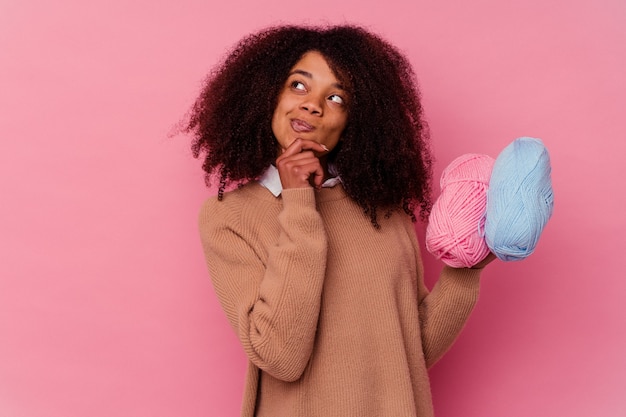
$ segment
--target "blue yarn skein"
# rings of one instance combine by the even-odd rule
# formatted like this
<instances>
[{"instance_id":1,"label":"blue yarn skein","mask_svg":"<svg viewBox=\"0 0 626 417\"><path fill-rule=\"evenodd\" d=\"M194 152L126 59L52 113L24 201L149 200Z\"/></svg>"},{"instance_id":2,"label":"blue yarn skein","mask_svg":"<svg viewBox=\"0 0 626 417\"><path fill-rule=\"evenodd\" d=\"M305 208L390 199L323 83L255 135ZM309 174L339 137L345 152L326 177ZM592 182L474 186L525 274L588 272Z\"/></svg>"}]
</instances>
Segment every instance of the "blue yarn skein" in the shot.
<instances>
[{"instance_id":1,"label":"blue yarn skein","mask_svg":"<svg viewBox=\"0 0 626 417\"><path fill-rule=\"evenodd\" d=\"M552 214L554 201L550 174L551 170L549 154L541 140L528 137L522 137L515 140L502 151L496 159L489 183L485 224L485 238L488 248L502 261L515 261L525 259L534 251L544 227Z\"/></svg>"}]
</instances>

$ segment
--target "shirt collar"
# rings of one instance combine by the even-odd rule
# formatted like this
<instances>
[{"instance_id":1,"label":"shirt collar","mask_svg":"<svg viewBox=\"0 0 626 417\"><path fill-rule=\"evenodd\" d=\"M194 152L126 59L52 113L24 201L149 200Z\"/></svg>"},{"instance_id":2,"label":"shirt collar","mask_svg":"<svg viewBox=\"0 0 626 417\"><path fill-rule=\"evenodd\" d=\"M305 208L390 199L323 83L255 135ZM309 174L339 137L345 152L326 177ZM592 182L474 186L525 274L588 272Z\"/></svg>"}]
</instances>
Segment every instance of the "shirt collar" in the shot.
<instances>
[{"instance_id":1,"label":"shirt collar","mask_svg":"<svg viewBox=\"0 0 626 417\"><path fill-rule=\"evenodd\" d=\"M278 170L274 165L270 165L259 178L258 182L272 193L276 197L280 196L282 192L282 185ZM331 164L328 168L332 177L326 180L322 185L322 187L327 188L333 187L341 182L341 178L337 174L335 167Z\"/></svg>"}]
</instances>

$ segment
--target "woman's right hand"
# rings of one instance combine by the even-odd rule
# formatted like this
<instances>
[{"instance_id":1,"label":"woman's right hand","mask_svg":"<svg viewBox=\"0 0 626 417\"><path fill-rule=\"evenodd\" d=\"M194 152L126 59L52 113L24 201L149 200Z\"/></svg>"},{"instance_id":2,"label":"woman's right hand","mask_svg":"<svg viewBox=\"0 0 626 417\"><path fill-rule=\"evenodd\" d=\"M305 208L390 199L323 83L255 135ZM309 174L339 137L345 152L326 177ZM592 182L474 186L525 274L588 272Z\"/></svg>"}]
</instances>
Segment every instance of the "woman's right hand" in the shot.
<instances>
[{"instance_id":1,"label":"woman's right hand","mask_svg":"<svg viewBox=\"0 0 626 417\"><path fill-rule=\"evenodd\" d=\"M280 177L283 189L294 188L303 188L311 186L320 188L324 180L325 171L319 158L329 152L328 148L314 141L298 138L286 149L284 149L281 155L276 159L276 164Z\"/></svg>"}]
</instances>

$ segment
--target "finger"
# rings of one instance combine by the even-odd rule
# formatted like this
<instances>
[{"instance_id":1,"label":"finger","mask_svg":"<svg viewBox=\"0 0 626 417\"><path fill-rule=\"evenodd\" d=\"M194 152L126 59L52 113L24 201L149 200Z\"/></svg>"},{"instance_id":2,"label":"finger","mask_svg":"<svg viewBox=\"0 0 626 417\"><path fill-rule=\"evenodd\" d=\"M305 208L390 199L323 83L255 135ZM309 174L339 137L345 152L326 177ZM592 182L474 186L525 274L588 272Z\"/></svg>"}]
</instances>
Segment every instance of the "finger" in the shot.
<instances>
[{"instance_id":1,"label":"finger","mask_svg":"<svg viewBox=\"0 0 626 417\"><path fill-rule=\"evenodd\" d=\"M316 169L319 165L321 168L320 160L309 152L306 152L310 155L303 154L299 154L277 161L276 165L280 173L284 173L287 175L291 175L291 173L301 172L304 169L309 169L309 173Z\"/></svg>"},{"instance_id":2,"label":"finger","mask_svg":"<svg viewBox=\"0 0 626 417\"><path fill-rule=\"evenodd\" d=\"M276 160L275 164L277 168L281 169L281 166L285 166L288 164L294 164L299 162L297 161L302 161L299 163L303 163L310 162L319 161L312 151L304 151L304 152L292 155L283 156L283 155L279 156Z\"/></svg>"},{"instance_id":3,"label":"finger","mask_svg":"<svg viewBox=\"0 0 626 417\"><path fill-rule=\"evenodd\" d=\"M308 140L299 138L290 144L288 148L284 150L280 157L293 155L301 152L305 150L311 150L320 153L326 153L330 151L326 146L311 140Z\"/></svg>"},{"instance_id":4,"label":"finger","mask_svg":"<svg viewBox=\"0 0 626 417\"><path fill-rule=\"evenodd\" d=\"M313 185L317 187L321 186L324 172L319 161L316 157L301 158L297 155L280 162L277 166L283 188L299 188Z\"/></svg>"},{"instance_id":5,"label":"finger","mask_svg":"<svg viewBox=\"0 0 626 417\"><path fill-rule=\"evenodd\" d=\"M308 150L302 150L304 151L298 153L292 154L281 154L277 159L277 161L288 160L292 160L311 158L317 158L317 157L314 151Z\"/></svg>"},{"instance_id":6,"label":"finger","mask_svg":"<svg viewBox=\"0 0 626 417\"><path fill-rule=\"evenodd\" d=\"M472 267L474 269L482 269L494 260L496 259L496 255L492 253L494 252L489 252L487 256L482 260Z\"/></svg>"},{"instance_id":7,"label":"finger","mask_svg":"<svg viewBox=\"0 0 626 417\"><path fill-rule=\"evenodd\" d=\"M310 184L319 189L323 182L324 172L320 164L316 160L316 162L304 165L299 166L298 168L303 174L302 178Z\"/></svg>"},{"instance_id":8,"label":"finger","mask_svg":"<svg viewBox=\"0 0 626 417\"><path fill-rule=\"evenodd\" d=\"M316 170L313 172L311 177L309 177L313 180L314 186L318 189L320 189L323 183L324 179L324 171L322 167L318 163Z\"/></svg>"}]
</instances>

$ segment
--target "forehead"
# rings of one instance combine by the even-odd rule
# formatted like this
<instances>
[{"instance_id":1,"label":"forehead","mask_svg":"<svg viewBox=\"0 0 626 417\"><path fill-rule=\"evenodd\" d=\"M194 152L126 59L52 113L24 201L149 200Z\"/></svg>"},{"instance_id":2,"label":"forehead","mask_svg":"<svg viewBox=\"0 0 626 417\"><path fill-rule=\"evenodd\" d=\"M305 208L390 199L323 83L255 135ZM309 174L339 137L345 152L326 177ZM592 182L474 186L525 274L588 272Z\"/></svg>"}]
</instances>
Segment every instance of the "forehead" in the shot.
<instances>
[{"instance_id":1,"label":"forehead","mask_svg":"<svg viewBox=\"0 0 626 417\"><path fill-rule=\"evenodd\" d=\"M324 56L323 54L318 51L313 50L305 53L300 59L292 68L289 74L298 73L320 81L327 81L334 84L340 84L340 77L332 67L328 60Z\"/></svg>"}]
</instances>

